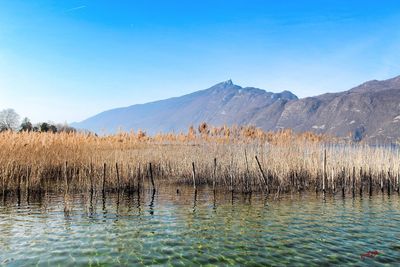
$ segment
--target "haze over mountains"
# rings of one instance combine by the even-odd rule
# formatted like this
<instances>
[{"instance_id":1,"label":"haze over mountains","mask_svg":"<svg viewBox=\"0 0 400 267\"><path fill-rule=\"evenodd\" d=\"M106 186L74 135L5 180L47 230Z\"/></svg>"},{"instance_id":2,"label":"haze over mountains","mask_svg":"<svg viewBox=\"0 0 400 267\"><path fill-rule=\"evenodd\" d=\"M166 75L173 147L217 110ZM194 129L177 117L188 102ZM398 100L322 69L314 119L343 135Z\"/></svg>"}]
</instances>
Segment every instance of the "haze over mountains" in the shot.
<instances>
[{"instance_id":1,"label":"haze over mountains","mask_svg":"<svg viewBox=\"0 0 400 267\"><path fill-rule=\"evenodd\" d=\"M285 128L290 128L297 132L310 131L352 139L357 141L361 140L387 142L395 142L400 136L400 76L387 80L381 81L373 80L344 92L336 93L329 93L317 96L300 99L289 91L274 93L251 87L242 87L234 84L231 80L217 84L208 89L199 91L186 95L159 101L105 111L72 126L100 133L113 133L121 129L128 131L141 129L150 134L161 132L186 132L190 125L199 125L202 121L214 126L229 125L254 125L265 130L277 130Z\"/></svg>"}]
</instances>

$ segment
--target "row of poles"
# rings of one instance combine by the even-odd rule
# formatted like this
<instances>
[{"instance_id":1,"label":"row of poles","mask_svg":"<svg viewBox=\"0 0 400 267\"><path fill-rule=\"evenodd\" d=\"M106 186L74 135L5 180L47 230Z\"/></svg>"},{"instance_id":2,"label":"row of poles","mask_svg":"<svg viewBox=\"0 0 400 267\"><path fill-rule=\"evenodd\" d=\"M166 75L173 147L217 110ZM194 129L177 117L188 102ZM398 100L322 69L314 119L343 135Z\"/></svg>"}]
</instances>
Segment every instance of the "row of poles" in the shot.
<instances>
[{"instance_id":1,"label":"row of poles","mask_svg":"<svg viewBox=\"0 0 400 267\"><path fill-rule=\"evenodd\" d=\"M387 194L391 194L391 188L398 193L400 193L400 178L397 174L396 180L392 181L391 173L389 170L386 175L380 175L379 187L383 194L385 190L385 183L387 190ZM360 179L358 182L359 188L358 190L360 195L362 195L364 190L364 185L367 184L368 188L369 195L372 195L373 191L373 182L372 175L365 172L360 167ZM322 191L324 195L327 193L327 189L329 186L327 168L327 156L326 149L324 149L323 158L322 188ZM356 187L356 168L354 165L349 175L349 180L353 197L356 195L357 188ZM345 170L346 169L342 168L341 173L341 188L338 190L341 190L344 196L346 192L346 177ZM332 169L331 183L331 187L332 193L336 193L337 188L335 187L334 174ZM316 191L318 191L318 187L316 187ZM392 186L393 182L396 185ZM384 181L386 176L386 182Z\"/></svg>"},{"instance_id":2,"label":"row of poles","mask_svg":"<svg viewBox=\"0 0 400 267\"><path fill-rule=\"evenodd\" d=\"M369 193L372 194L373 188L373 182L371 174L368 176L361 168L360 173L360 179L357 183L359 185L359 189L356 188L356 167L352 167L352 175L349 171L347 177L345 177L345 171L343 168L341 177L334 177L332 170L331 180L328 179L327 164L327 152L325 148L323 152L322 190L323 194L327 193L329 188L334 193L341 190L344 195L350 184L353 196L354 196L358 190L360 195L363 194L365 184L367 184ZM270 192L271 180L269 173L266 174L258 157L256 155L255 160L260 174L258 182L264 192L268 193ZM399 176L397 176L397 180L391 181L390 171L388 174L381 177L379 183L381 191L384 192L385 186L389 195L392 189L399 192L400 187ZM65 162L64 171L64 190L66 195L70 191L69 170L68 162ZM104 196L107 190L107 164L103 163L102 173L101 190ZM217 171L217 158L213 158L212 183L212 188L214 192L216 191ZM192 175L192 179L194 191L197 193L198 183L195 161L191 162ZM93 194L95 189L94 172L93 164L91 163L89 167L90 189L91 194ZM152 190L156 190L152 163L148 163L148 175ZM120 167L118 163L115 163L117 190L121 190L121 178ZM234 191L234 180L233 175L230 175L230 181L225 185L229 186L230 191ZM246 179L244 186L247 188L247 193L251 193L252 188L249 184L249 179ZM18 175L18 184L17 193L20 194L21 190L22 178ZM248 177L250 176L248 160L246 150L245 152L245 158ZM26 187L29 192L29 170L27 170L26 179ZM139 172L136 190L141 190L140 179L141 180ZM6 193L6 188L3 176L3 197ZM321 189L321 184L316 183L316 192ZM341 189L336 187L336 182L340 182ZM281 190L280 183L277 189L279 195ZM296 177L296 183L300 181L299 177ZM140 164L138 170L140 173ZM394 182L396 186L392 186ZM386 176L386 181L384 180Z\"/></svg>"}]
</instances>

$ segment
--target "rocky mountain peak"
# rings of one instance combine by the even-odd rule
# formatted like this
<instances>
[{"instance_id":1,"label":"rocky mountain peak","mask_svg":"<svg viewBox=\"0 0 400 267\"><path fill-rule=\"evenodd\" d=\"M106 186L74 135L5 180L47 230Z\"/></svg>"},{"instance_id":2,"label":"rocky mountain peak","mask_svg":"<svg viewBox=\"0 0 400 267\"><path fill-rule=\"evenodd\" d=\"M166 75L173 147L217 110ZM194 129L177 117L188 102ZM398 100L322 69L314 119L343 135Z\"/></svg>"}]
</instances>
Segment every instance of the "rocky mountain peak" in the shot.
<instances>
[{"instance_id":1,"label":"rocky mountain peak","mask_svg":"<svg viewBox=\"0 0 400 267\"><path fill-rule=\"evenodd\" d=\"M229 86L234 85L231 79L228 80L221 83L225 84L223 85Z\"/></svg>"}]
</instances>

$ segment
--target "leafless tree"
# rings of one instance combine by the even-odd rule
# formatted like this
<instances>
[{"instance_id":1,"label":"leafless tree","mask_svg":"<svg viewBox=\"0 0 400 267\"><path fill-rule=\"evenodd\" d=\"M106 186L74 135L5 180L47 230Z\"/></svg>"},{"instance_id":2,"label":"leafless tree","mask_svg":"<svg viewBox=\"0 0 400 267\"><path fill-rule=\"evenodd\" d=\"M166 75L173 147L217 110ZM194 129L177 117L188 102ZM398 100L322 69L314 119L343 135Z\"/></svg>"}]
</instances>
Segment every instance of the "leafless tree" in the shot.
<instances>
[{"instance_id":1,"label":"leafless tree","mask_svg":"<svg viewBox=\"0 0 400 267\"><path fill-rule=\"evenodd\" d=\"M62 124L57 124L55 125L57 129L57 132L62 132L71 133L76 132L76 129L70 126L66 123Z\"/></svg>"},{"instance_id":2,"label":"leafless tree","mask_svg":"<svg viewBox=\"0 0 400 267\"><path fill-rule=\"evenodd\" d=\"M14 109L5 109L1 111L0 112L0 131L4 131L11 130L13 131L18 130L19 125L19 121L20 117L19 116L15 111Z\"/></svg>"}]
</instances>

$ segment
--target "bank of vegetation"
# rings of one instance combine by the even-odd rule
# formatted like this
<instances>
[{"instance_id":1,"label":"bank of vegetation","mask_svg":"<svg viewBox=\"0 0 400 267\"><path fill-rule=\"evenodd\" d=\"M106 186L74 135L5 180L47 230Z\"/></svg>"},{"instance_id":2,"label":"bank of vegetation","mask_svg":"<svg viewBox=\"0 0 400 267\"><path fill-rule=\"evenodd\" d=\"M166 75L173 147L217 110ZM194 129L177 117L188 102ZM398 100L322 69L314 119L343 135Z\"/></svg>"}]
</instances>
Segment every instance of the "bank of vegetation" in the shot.
<instances>
[{"instance_id":1,"label":"bank of vegetation","mask_svg":"<svg viewBox=\"0 0 400 267\"><path fill-rule=\"evenodd\" d=\"M204 123L197 127L191 127L186 133L174 134L160 134L149 137L142 131L103 136L72 131L59 133L27 131L5 131L0 134L0 195L51 191L68 192L77 191L95 194L116 191L136 192L148 188L157 189L167 183L180 184L188 184L195 187L206 186L218 190L247 193L256 192L274 194L310 191L324 192L328 194L364 194L380 191L391 193L399 191L399 152L398 148L342 143L335 139L309 133L296 134L289 130L284 130L277 132L265 132L254 127L210 127Z\"/></svg>"}]
</instances>

